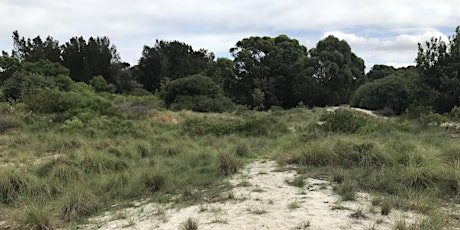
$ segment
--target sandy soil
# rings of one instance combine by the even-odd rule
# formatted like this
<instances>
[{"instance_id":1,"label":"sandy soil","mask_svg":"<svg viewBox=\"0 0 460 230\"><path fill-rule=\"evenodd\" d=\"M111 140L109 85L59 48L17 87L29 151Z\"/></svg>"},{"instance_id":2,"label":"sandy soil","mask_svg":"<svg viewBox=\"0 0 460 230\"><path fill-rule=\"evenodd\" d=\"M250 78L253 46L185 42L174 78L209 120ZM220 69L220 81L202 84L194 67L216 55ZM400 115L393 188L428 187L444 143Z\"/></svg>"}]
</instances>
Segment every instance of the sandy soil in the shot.
<instances>
[{"instance_id":1,"label":"sandy soil","mask_svg":"<svg viewBox=\"0 0 460 230\"><path fill-rule=\"evenodd\" d=\"M370 203L371 198L369 194L359 192L357 202L341 202L340 197L333 192L330 182L306 177L306 185L302 188L289 185L285 181L291 181L299 175L294 171L281 171L274 161L257 161L246 168L229 180L231 184L235 185L234 189L221 196L227 198L217 202L208 201L192 206L178 209L170 208L154 203L138 203L133 207L109 213L90 219L90 224L79 227L86 229L181 229L182 223L188 218L194 218L198 223L199 229L310 229L390 229L395 221L401 218L405 218L410 222L419 218L411 213L402 213L394 210L389 216L381 216L379 207L373 207Z\"/></svg>"}]
</instances>

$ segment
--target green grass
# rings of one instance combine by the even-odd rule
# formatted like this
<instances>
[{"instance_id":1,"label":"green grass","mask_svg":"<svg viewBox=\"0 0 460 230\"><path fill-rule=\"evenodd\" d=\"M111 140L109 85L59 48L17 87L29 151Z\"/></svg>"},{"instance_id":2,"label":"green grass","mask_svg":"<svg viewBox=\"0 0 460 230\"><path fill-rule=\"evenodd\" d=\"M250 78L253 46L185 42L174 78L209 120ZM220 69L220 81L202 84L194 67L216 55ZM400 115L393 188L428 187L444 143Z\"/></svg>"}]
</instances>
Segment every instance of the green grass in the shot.
<instances>
[{"instance_id":1,"label":"green grass","mask_svg":"<svg viewBox=\"0 0 460 230\"><path fill-rule=\"evenodd\" d=\"M281 165L292 164L290 168L297 168L300 175L289 181L292 186L305 187L305 175L330 179L343 200L353 200L357 191L366 191L377 194L382 199L374 204L383 208L387 199L392 201L392 209L412 210L427 214L435 213L442 205L452 201L457 202L460 191L460 142L448 135L444 128L425 126L399 118L382 119L368 118L346 112L338 115L324 115L324 108L281 110L266 112L225 113L221 114L165 111L155 106L156 99L128 96L96 95L116 110L106 112L86 107L70 111L66 114L40 114L27 112L22 104L1 103L0 133L0 152L2 161L0 165L0 213L8 224L19 228L52 229L84 221L89 217L111 209L113 205L144 199L166 203L172 202L177 205L194 204L206 198L219 197L231 188L224 180L255 159L276 159ZM137 100L147 105L140 110L127 106ZM174 124L158 120L159 115L177 119L178 123ZM425 223L436 226L441 217ZM342 126L339 121L353 121L352 125ZM323 127L316 123L321 120L330 123ZM250 186L249 181L243 181L237 186ZM255 188L254 192L270 192Z\"/></svg>"}]
</instances>

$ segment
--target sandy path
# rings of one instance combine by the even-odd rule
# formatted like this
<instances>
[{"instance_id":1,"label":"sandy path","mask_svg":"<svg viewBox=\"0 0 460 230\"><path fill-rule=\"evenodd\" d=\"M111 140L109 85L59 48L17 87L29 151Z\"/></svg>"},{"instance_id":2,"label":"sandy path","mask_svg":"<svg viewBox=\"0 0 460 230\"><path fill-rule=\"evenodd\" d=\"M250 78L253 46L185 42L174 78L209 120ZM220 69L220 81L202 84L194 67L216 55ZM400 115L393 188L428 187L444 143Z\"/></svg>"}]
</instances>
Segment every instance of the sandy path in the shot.
<instances>
[{"instance_id":1,"label":"sandy path","mask_svg":"<svg viewBox=\"0 0 460 230\"><path fill-rule=\"evenodd\" d=\"M410 220L417 219L409 213L402 214L395 211L388 216L381 216L379 207L371 207L369 194L359 193L357 202L340 202L339 196L335 195L329 182L311 178L306 179L306 186L301 188L288 185L285 181L290 181L298 175L293 171L279 171L274 161L259 161L252 164L230 179L232 185L242 184L246 186L238 186L222 196L231 198L218 202L208 202L180 209L169 209L154 203L139 204L135 207L121 210L91 219L89 224L81 227L85 229L180 229L183 222L188 218L195 218L199 224L198 229L304 229L390 229L396 219L404 216ZM351 215L360 210L366 217L355 218Z\"/></svg>"}]
</instances>

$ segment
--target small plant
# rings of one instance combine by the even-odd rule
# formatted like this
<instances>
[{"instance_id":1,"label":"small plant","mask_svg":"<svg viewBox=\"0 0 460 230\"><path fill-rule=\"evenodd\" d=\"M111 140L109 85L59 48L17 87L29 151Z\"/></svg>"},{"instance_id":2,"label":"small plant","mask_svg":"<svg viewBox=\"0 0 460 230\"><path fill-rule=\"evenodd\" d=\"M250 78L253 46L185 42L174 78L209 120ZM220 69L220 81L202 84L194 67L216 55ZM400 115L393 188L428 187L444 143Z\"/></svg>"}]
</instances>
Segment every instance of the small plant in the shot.
<instances>
[{"instance_id":1,"label":"small plant","mask_svg":"<svg viewBox=\"0 0 460 230\"><path fill-rule=\"evenodd\" d=\"M242 181L236 185L239 187L247 187L251 186L251 183L249 181L245 180Z\"/></svg>"},{"instance_id":2,"label":"small plant","mask_svg":"<svg viewBox=\"0 0 460 230\"><path fill-rule=\"evenodd\" d=\"M390 199L386 199L382 201L381 206L381 215L389 215L389 214L393 208L393 203Z\"/></svg>"},{"instance_id":3,"label":"small plant","mask_svg":"<svg viewBox=\"0 0 460 230\"><path fill-rule=\"evenodd\" d=\"M268 213L267 212L264 208L260 207L249 207L247 210L251 213L256 215L260 215Z\"/></svg>"},{"instance_id":4,"label":"small plant","mask_svg":"<svg viewBox=\"0 0 460 230\"><path fill-rule=\"evenodd\" d=\"M286 181L289 185L301 188L303 188L306 184L305 180L303 176L299 176L295 177L293 180L289 181Z\"/></svg>"},{"instance_id":5,"label":"small plant","mask_svg":"<svg viewBox=\"0 0 460 230\"><path fill-rule=\"evenodd\" d=\"M254 192L258 192L259 193L264 192L266 191L259 187L256 188L251 191Z\"/></svg>"},{"instance_id":6,"label":"small plant","mask_svg":"<svg viewBox=\"0 0 460 230\"><path fill-rule=\"evenodd\" d=\"M294 201L290 203L289 202L288 207L291 211L292 210L299 208L300 208L300 206L298 202L296 201Z\"/></svg>"},{"instance_id":7,"label":"small plant","mask_svg":"<svg viewBox=\"0 0 460 230\"><path fill-rule=\"evenodd\" d=\"M307 221L303 221L294 229L298 229L303 230L310 228L308 227L311 227L311 223L308 219Z\"/></svg>"},{"instance_id":8,"label":"small plant","mask_svg":"<svg viewBox=\"0 0 460 230\"><path fill-rule=\"evenodd\" d=\"M238 172L239 168L239 164L237 161L236 157L229 153L220 153L218 156L219 168L221 175L226 176L230 176Z\"/></svg>"},{"instance_id":9,"label":"small plant","mask_svg":"<svg viewBox=\"0 0 460 230\"><path fill-rule=\"evenodd\" d=\"M374 196L371 200L371 204L374 206L378 206L379 205L383 202L383 198L379 196L375 197Z\"/></svg>"},{"instance_id":10,"label":"small plant","mask_svg":"<svg viewBox=\"0 0 460 230\"><path fill-rule=\"evenodd\" d=\"M197 230L198 228L199 223L197 219L193 218L189 218L191 217L187 218L184 222L182 222L181 226L181 230Z\"/></svg>"},{"instance_id":11,"label":"small plant","mask_svg":"<svg viewBox=\"0 0 460 230\"><path fill-rule=\"evenodd\" d=\"M341 197L343 201L353 201L356 199L355 194L356 196L357 185L356 183L351 181L347 180L335 188L335 189Z\"/></svg>"},{"instance_id":12,"label":"small plant","mask_svg":"<svg viewBox=\"0 0 460 230\"><path fill-rule=\"evenodd\" d=\"M362 208L359 208L349 216L355 219L366 219L368 218L365 214Z\"/></svg>"}]
</instances>

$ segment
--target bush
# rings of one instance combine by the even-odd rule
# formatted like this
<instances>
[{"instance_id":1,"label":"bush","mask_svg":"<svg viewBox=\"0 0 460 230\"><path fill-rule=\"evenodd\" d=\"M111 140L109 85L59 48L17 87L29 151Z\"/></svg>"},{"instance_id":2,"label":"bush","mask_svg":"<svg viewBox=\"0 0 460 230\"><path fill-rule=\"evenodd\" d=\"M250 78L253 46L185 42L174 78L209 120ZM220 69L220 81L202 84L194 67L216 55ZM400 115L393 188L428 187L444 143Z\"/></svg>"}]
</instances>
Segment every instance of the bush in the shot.
<instances>
[{"instance_id":1,"label":"bush","mask_svg":"<svg viewBox=\"0 0 460 230\"><path fill-rule=\"evenodd\" d=\"M115 85L109 83L103 78L105 77L98 75L100 76L94 76L89 82L90 85L94 88L96 92L106 92L113 93L117 90L116 89Z\"/></svg>"},{"instance_id":2,"label":"bush","mask_svg":"<svg viewBox=\"0 0 460 230\"><path fill-rule=\"evenodd\" d=\"M209 134L220 135L226 135L234 133L249 136L260 136L275 137L287 132L287 128L286 124L282 123L279 119L273 116L264 115L262 116L252 116L244 120L219 120L215 121L207 119L197 118L188 119L184 122L182 127L185 132L196 135L205 135Z\"/></svg>"},{"instance_id":3,"label":"bush","mask_svg":"<svg viewBox=\"0 0 460 230\"><path fill-rule=\"evenodd\" d=\"M366 117L353 111L345 109L340 108L331 112L322 114L319 120L324 123L318 127L322 130L330 132L349 133L355 133L360 128L364 126L368 121Z\"/></svg>"},{"instance_id":4,"label":"bush","mask_svg":"<svg viewBox=\"0 0 460 230\"><path fill-rule=\"evenodd\" d=\"M385 78L376 80L372 82L367 83L359 87L356 91L350 102L351 106L374 110L381 110L387 107L392 109L395 114L400 114L406 110L407 106L411 103L410 96L408 86L411 83L406 79L401 77L391 76Z\"/></svg>"},{"instance_id":5,"label":"bush","mask_svg":"<svg viewBox=\"0 0 460 230\"><path fill-rule=\"evenodd\" d=\"M195 75L188 77L180 78L165 84L160 92L160 96L164 101L167 108L178 110L186 109L201 112L222 112L228 110L233 107L233 104L229 98L225 97L222 90L211 78L200 75Z\"/></svg>"},{"instance_id":6,"label":"bush","mask_svg":"<svg viewBox=\"0 0 460 230\"><path fill-rule=\"evenodd\" d=\"M141 174L140 180L147 192L154 193L160 191L166 184L167 180L167 176L165 172L160 169L156 169L152 171L146 171Z\"/></svg>"},{"instance_id":7,"label":"bush","mask_svg":"<svg viewBox=\"0 0 460 230\"><path fill-rule=\"evenodd\" d=\"M68 111L71 109L76 107L77 103L77 98L73 97L74 95L56 89L46 88L38 88L32 90L28 93L22 97L22 100L30 110L40 113L63 113Z\"/></svg>"},{"instance_id":8,"label":"bush","mask_svg":"<svg viewBox=\"0 0 460 230\"><path fill-rule=\"evenodd\" d=\"M74 187L69 189L65 195L61 199L61 208L60 208L62 215L66 221L70 222L77 221L94 214L100 211L104 206L104 204L98 196L96 196L90 188L86 187Z\"/></svg>"}]
</instances>

